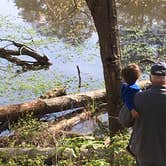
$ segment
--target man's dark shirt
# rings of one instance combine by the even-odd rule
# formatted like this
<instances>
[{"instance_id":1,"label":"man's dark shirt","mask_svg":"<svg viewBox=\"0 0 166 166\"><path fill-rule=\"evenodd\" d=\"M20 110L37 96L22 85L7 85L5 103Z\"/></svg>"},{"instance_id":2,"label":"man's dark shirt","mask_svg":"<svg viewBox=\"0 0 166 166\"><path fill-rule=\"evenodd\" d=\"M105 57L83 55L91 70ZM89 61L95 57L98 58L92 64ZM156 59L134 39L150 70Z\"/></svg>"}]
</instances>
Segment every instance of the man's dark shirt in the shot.
<instances>
[{"instance_id":1,"label":"man's dark shirt","mask_svg":"<svg viewBox=\"0 0 166 166\"><path fill-rule=\"evenodd\" d=\"M133 128L133 134L131 144L132 144L131 148L137 157L138 160L142 161L160 163L166 166L166 87L162 86L152 86L151 88L142 92L137 93L135 97L135 102L136 110L139 112L140 116L135 122Z\"/></svg>"}]
</instances>

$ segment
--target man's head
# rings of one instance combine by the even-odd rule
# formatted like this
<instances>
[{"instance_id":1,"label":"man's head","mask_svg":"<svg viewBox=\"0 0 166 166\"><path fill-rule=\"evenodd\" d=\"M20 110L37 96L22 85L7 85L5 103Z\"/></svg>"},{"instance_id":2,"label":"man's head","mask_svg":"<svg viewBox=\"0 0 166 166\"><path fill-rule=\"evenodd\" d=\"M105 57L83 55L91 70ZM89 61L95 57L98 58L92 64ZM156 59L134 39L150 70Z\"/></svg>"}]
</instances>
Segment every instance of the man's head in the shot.
<instances>
[{"instance_id":1,"label":"man's head","mask_svg":"<svg viewBox=\"0 0 166 166\"><path fill-rule=\"evenodd\" d=\"M140 76L141 72L139 66L137 64L131 63L133 64L130 64L126 67L123 69L122 70L122 76L126 83L130 85L134 84Z\"/></svg>"},{"instance_id":2,"label":"man's head","mask_svg":"<svg viewBox=\"0 0 166 166\"><path fill-rule=\"evenodd\" d=\"M166 63L164 62L160 62L155 64L151 67L151 70L150 79L153 85L162 85L166 86Z\"/></svg>"}]
</instances>

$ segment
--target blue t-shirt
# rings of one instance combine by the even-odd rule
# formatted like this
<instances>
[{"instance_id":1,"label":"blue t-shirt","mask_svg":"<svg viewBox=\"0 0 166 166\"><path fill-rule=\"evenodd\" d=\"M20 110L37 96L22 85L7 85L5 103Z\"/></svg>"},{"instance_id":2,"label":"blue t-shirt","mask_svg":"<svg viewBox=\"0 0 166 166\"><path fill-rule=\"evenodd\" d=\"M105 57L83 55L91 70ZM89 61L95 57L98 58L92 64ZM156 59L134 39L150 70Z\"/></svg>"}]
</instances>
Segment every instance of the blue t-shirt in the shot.
<instances>
[{"instance_id":1,"label":"blue t-shirt","mask_svg":"<svg viewBox=\"0 0 166 166\"><path fill-rule=\"evenodd\" d=\"M134 101L134 97L137 92L141 91L141 88L135 83L131 85L129 85L126 83L122 83L121 90L121 96L124 103L130 111L133 109L135 109Z\"/></svg>"}]
</instances>

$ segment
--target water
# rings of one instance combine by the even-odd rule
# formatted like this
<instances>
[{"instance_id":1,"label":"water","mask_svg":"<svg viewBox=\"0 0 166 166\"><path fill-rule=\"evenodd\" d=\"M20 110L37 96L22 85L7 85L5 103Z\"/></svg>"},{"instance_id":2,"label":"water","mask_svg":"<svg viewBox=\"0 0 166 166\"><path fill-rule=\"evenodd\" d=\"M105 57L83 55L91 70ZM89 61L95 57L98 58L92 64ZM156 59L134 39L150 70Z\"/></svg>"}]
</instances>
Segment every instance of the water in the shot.
<instances>
[{"instance_id":1,"label":"water","mask_svg":"<svg viewBox=\"0 0 166 166\"><path fill-rule=\"evenodd\" d=\"M3 130L5 131L0 132L0 137L6 136L10 136L14 134L15 133L7 129Z\"/></svg>"},{"instance_id":2,"label":"water","mask_svg":"<svg viewBox=\"0 0 166 166\"><path fill-rule=\"evenodd\" d=\"M2 71L1 81L0 83L4 85L5 83L5 91L4 87L0 87L1 94L0 99L0 105L4 105L9 104L22 102L31 100L39 96L44 92L60 84L61 85L68 86L68 92L74 92L78 91L78 77L77 70L76 66L78 65L81 71L82 85L81 91L84 91L88 89L88 84L92 84L91 85L90 89L98 89L98 87L102 87L103 78L101 61L99 55L99 51L96 47L96 43L98 40L96 33L94 33L80 45L75 46L68 42L65 42L64 39L59 39L56 35L50 36L40 34L40 29L41 21L31 20L31 15L24 15L23 10L17 8L15 1L7 1L3 0L0 7L1 15L3 16L4 28L1 33L0 38L14 38L13 40L24 42L30 42L31 34L32 32L33 36L33 40L36 40L36 42L44 42L38 45L36 44L32 45L32 47L36 47L38 51L48 56L53 64L48 70L32 71L16 75L15 71L19 68L3 60L1 60L4 69L7 66L9 69L6 71ZM15 31L13 35L13 27ZM15 10L11 10L12 7ZM7 21L5 19L7 15ZM26 16L26 19L22 18ZM93 85L97 83L99 85Z\"/></svg>"},{"instance_id":3,"label":"water","mask_svg":"<svg viewBox=\"0 0 166 166\"><path fill-rule=\"evenodd\" d=\"M48 70L29 71L18 74L17 71L22 69L0 58L0 105L4 105L18 103L35 99L45 92L56 86L66 86L68 94L80 91L85 91L103 88L103 73L98 42L98 37L88 10L85 4L85 1L80 0L77 5L79 9L75 10L74 5L72 0L67 1L49 0L51 1L25 0L1 0L0 5L0 23L1 31L0 38L10 39L22 43L24 43L43 54L47 55L53 64ZM164 57L166 53L166 50L160 50L166 47L165 41L166 35L165 36L166 25L165 8L166 4L164 0L142 1L135 3L132 0L127 2L124 0L117 3L118 9L118 20L121 38L121 44L124 51L122 52L124 55L123 63L138 60L145 57L144 53L148 51L149 57L153 55L158 58ZM132 27L139 27L140 30L148 29L147 36L138 38L135 40L128 35L129 33L128 29ZM135 46L143 49L139 50L130 57L126 56L130 50L125 48L127 46L137 41L144 42L147 44L144 49L141 45ZM80 67L81 75L82 87L78 90L78 80L77 65ZM156 44L156 39L159 39L161 44ZM148 40L149 36L151 40L155 39L154 43ZM5 43L0 42L1 47L5 46Z\"/></svg>"},{"instance_id":4,"label":"water","mask_svg":"<svg viewBox=\"0 0 166 166\"><path fill-rule=\"evenodd\" d=\"M71 131L74 132L76 132L81 133L86 135L91 134L99 135L101 136L104 131L104 130L108 129L108 114L106 113L102 113L97 116L95 117L97 118L90 118L90 119L79 123L72 127ZM102 127L101 125L102 123Z\"/></svg>"}]
</instances>

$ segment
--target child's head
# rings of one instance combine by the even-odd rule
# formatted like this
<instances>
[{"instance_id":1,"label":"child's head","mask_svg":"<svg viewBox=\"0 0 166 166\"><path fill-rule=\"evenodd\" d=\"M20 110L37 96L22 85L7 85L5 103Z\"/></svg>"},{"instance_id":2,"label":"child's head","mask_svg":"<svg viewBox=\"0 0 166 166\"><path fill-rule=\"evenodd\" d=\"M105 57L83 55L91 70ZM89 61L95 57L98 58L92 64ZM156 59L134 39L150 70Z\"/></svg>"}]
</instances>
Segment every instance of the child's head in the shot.
<instances>
[{"instance_id":1,"label":"child's head","mask_svg":"<svg viewBox=\"0 0 166 166\"><path fill-rule=\"evenodd\" d=\"M126 67L122 69L122 76L125 82L130 85L134 84L140 76L141 74L141 73L140 69L138 65L134 63L130 64Z\"/></svg>"}]
</instances>

